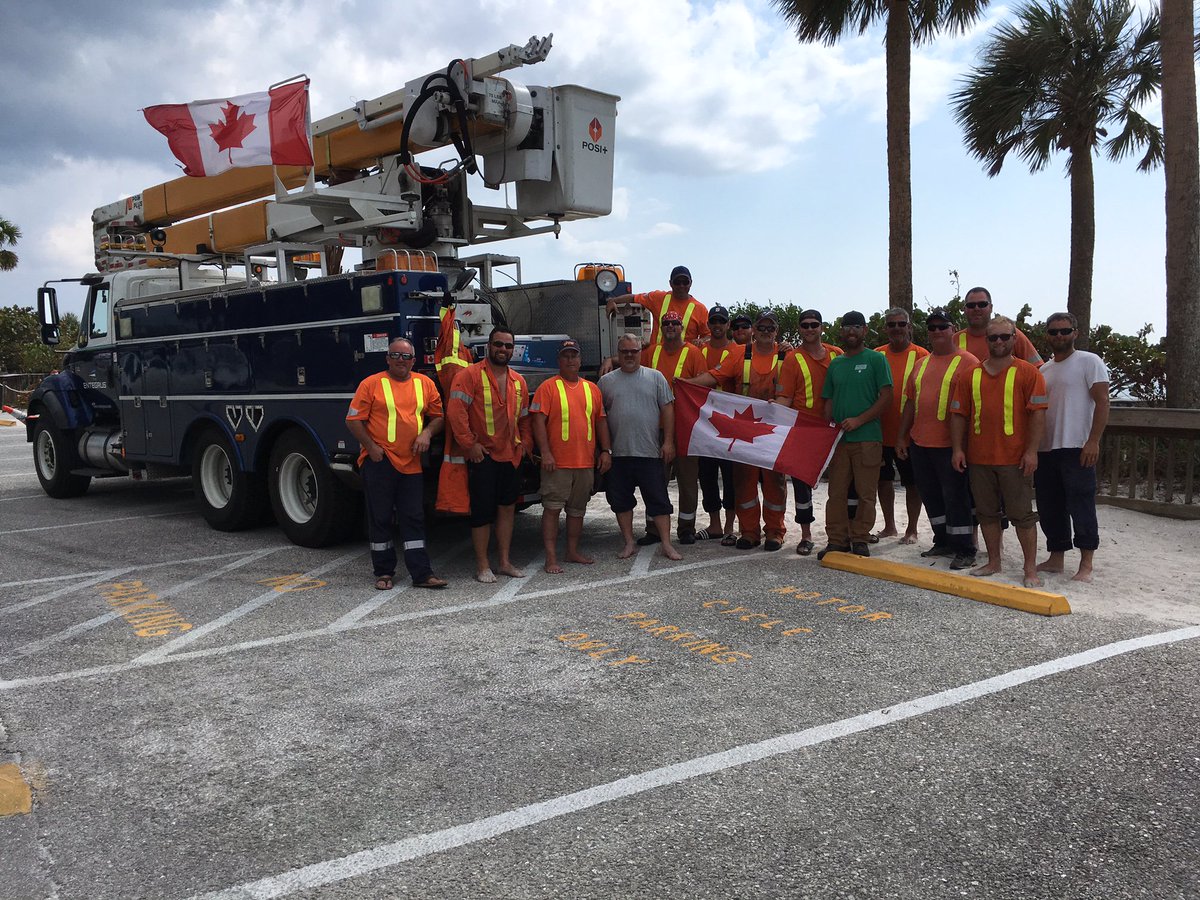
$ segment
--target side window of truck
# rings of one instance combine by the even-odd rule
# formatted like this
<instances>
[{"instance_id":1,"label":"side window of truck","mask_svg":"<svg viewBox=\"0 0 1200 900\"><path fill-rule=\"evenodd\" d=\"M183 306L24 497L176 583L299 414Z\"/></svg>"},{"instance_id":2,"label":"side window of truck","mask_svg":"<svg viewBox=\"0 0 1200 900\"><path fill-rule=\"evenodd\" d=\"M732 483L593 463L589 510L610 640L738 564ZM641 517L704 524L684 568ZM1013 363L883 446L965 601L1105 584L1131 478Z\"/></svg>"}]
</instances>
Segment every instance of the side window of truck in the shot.
<instances>
[{"instance_id":1,"label":"side window of truck","mask_svg":"<svg viewBox=\"0 0 1200 900\"><path fill-rule=\"evenodd\" d=\"M89 325L89 337L94 338L106 337L108 333L109 309L109 290L108 285L96 287L92 306Z\"/></svg>"}]
</instances>

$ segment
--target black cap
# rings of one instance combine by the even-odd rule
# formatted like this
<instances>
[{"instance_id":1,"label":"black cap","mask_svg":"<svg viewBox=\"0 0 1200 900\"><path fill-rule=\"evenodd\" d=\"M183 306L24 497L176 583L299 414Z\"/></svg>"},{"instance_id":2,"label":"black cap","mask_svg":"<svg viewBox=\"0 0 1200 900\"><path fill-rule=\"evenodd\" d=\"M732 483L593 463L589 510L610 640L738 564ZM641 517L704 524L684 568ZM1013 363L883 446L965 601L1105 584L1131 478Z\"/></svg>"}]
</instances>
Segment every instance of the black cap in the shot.
<instances>
[{"instance_id":1,"label":"black cap","mask_svg":"<svg viewBox=\"0 0 1200 900\"><path fill-rule=\"evenodd\" d=\"M671 272L669 281L674 281L677 276L685 276L691 281L691 275L689 269L684 266L676 266Z\"/></svg>"},{"instance_id":2,"label":"black cap","mask_svg":"<svg viewBox=\"0 0 1200 900\"><path fill-rule=\"evenodd\" d=\"M952 320L945 309L942 307L935 307L930 310L926 318L927 322L935 320L939 320L952 324Z\"/></svg>"},{"instance_id":3,"label":"black cap","mask_svg":"<svg viewBox=\"0 0 1200 900\"><path fill-rule=\"evenodd\" d=\"M731 321L732 328L736 328L742 326L747 327L751 327L753 323L749 316L743 314L735 315Z\"/></svg>"},{"instance_id":4,"label":"black cap","mask_svg":"<svg viewBox=\"0 0 1200 900\"><path fill-rule=\"evenodd\" d=\"M720 305L714 305L709 311L708 317L710 321L717 318L729 321L731 317L729 311L724 307Z\"/></svg>"},{"instance_id":5,"label":"black cap","mask_svg":"<svg viewBox=\"0 0 1200 900\"><path fill-rule=\"evenodd\" d=\"M815 319L818 321L823 323L823 317L820 312L814 309L807 309L800 313L798 321L802 322L808 319Z\"/></svg>"},{"instance_id":6,"label":"black cap","mask_svg":"<svg viewBox=\"0 0 1200 900\"><path fill-rule=\"evenodd\" d=\"M778 323L778 318L775 312L769 308L765 308L759 312L755 321L769 321L777 325Z\"/></svg>"},{"instance_id":7,"label":"black cap","mask_svg":"<svg viewBox=\"0 0 1200 900\"><path fill-rule=\"evenodd\" d=\"M577 352L581 352L581 348L579 343L572 339L566 339L561 344L558 353L560 355L566 352L572 351Z\"/></svg>"},{"instance_id":8,"label":"black cap","mask_svg":"<svg viewBox=\"0 0 1200 900\"><path fill-rule=\"evenodd\" d=\"M853 326L865 327L866 323L866 319L862 313L858 311L853 310L846 313L842 316L841 323L842 327Z\"/></svg>"}]
</instances>

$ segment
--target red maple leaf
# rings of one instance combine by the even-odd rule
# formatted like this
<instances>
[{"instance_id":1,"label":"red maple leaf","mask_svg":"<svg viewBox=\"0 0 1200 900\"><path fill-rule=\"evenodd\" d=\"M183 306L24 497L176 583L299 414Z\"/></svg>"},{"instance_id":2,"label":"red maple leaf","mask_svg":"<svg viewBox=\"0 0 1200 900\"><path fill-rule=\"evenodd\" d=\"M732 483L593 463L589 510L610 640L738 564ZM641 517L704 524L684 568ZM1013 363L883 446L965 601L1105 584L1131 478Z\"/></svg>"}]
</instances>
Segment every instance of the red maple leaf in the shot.
<instances>
[{"instance_id":1,"label":"red maple leaf","mask_svg":"<svg viewBox=\"0 0 1200 900\"><path fill-rule=\"evenodd\" d=\"M716 430L719 437L732 439L728 449L732 449L737 440L752 442L759 436L774 432L776 426L759 424L763 420L754 417L752 407L748 407L730 416L717 412L710 413L710 420Z\"/></svg>"},{"instance_id":2,"label":"red maple leaf","mask_svg":"<svg viewBox=\"0 0 1200 900\"><path fill-rule=\"evenodd\" d=\"M254 122L255 114L240 113L241 107L228 102L222 109L224 116L223 120L210 126L210 133L219 150L227 151L233 148L241 148L243 140L256 128Z\"/></svg>"}]
</instances>

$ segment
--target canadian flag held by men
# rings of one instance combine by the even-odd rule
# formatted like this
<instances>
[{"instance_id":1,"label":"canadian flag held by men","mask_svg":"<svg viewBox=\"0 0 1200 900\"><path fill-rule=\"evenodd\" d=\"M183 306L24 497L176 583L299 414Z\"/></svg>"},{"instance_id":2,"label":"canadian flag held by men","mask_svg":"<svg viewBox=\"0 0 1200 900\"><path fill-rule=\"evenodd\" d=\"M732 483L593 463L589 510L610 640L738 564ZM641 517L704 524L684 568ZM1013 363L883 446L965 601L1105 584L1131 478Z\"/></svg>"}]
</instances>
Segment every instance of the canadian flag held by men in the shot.
<instances>
[{"instance_id":1,"label":"canadian flag held by men","mask_svg":"<svg viewBox=\"0 0 1200 900\"><path fill-rule=\"evenodd\" d=\"M182 164L185 175L199 177L216 175L231 168L270 165L313 165L308 122L308 80L302 80L260 92L228 98L146 107L143 112L149 124L167 137L171 150Z\"/></svg>"},{"instance_id":2,"label":"canadian flag held by men","mask_svg":"<svg viewBox=\"0 0 1200 900\"><path fill-rule=\"evenodd\" d=\"M675 418L677 453L681 456L700 456L731 460L791 475L810 485L816 485L833 455L842 431L835 425L818 421L779 404L703 387L678 380L675 385Z\"/></svg>"}]
</instances>

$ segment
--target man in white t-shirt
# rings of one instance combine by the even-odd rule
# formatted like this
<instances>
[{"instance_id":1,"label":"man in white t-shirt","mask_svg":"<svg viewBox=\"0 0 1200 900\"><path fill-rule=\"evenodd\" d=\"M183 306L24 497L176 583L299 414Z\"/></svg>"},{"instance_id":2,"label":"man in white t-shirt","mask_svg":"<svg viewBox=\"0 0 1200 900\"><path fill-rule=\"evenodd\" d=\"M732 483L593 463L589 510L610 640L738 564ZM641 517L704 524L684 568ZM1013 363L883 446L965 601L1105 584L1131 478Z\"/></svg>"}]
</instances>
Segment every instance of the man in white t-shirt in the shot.
<instances>
[{"instance_id":1,"label":"man in white t-shirt","mask_svg":"<svg viewBox=\"0 0 1200 900\"><path fill-rule=\"evenodd\" d=\"M1094 552L1099 544L1095 499L1097 487L1096 466L1099 454L1099 442L1109 417L1109 372L1097 354L1074 349L1078 321L1071 313L1054 313L1047 321L1047 335L1054 357L1039 370L1045 380L1049 402L1035 476L1035 490L1040 524L1047 541L1048 559L1037 566L1038 571L1060 573L1064 571L1064 553L1073 546L1080 550L1080 566L1073 580L1091 582Z\"/></svg>"}]
</instances>

